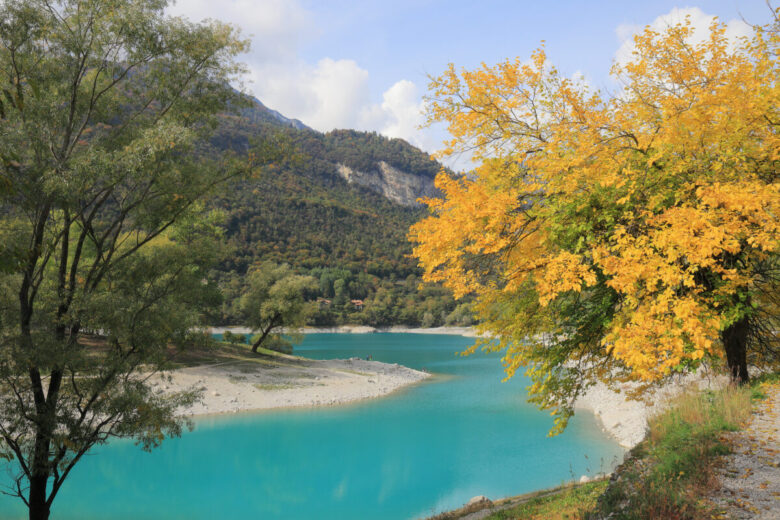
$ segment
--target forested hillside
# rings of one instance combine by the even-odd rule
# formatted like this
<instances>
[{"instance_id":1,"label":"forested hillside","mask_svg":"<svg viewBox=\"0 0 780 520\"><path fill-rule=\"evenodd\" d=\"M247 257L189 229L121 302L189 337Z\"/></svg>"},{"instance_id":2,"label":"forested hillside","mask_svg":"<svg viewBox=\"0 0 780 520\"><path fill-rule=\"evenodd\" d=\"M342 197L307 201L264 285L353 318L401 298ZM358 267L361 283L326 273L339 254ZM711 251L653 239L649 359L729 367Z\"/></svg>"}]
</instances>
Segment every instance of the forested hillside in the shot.
<instances>
[{"instance_id":1,"label":"forested hillside","mask_svg":"<svg viewBox=\"0 0 780 520\"><path fill-rule=\"evenodd\" d=\"M400 139L390 139L377 134L347 130L319 133L256 102L238 115L223 116L217 132L209 144L216 151L228 149L243 154L260 138L271 136L285 144L293 155L281 163L263 170L257 178L239 181L223 190L211 203L225 212L227 250L216 274L226 298L220 315L213 318L220 323L238 323L242 320L235 301L244 289L244 276L253 264L269 261L289 264L299 272L315 276L320 282L319 290L306 296L313 302L320 301L310 323L317 325L363 323L377 326L396 324L432 326L447 323L465 323L468 319L464 307L458 309L448 290L432 285L418 293L418 270L405 234L410 226L425 214L418 204L402 205L369 188L347 182L339 173L339 167L372 174L382 181L379 165L384 163L408 176L416 178L429 189L440 165L423 152Z\"/></svg>"}]
</instances>

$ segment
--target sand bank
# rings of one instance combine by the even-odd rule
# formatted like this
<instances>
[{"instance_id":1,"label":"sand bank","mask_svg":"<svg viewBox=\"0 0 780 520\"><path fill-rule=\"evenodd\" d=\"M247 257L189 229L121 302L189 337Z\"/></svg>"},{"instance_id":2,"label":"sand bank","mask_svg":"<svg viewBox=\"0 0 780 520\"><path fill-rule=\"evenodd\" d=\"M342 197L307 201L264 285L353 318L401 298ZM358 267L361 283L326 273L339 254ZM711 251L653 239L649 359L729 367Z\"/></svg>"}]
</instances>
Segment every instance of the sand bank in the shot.
<instances>
[{"instance_id":1,"label":"sand bank","mask_svg":"<svg viewBox=\"0 0 780 520\"><path fill-rule=\"evenodd\" d=\"M357 359L337 360L310 360L289 356L280 356L260 362L239 361L179 369L157 377L154 384L161 390L168 392L194 388L203 390L202 401L182 412L193 415L227 413L290 407L301 407L339 404L383 396L411 384L424 380L430 374L398 365Z\"/></svg>"}]
</instances>

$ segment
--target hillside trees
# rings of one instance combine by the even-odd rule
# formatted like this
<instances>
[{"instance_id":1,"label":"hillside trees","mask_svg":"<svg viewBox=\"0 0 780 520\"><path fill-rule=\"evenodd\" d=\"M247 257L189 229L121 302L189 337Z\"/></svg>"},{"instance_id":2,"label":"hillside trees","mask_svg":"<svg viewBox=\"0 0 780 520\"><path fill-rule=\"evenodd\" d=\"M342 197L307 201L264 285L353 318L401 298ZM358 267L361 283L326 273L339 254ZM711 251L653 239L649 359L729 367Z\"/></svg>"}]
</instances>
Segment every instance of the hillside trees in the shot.
<instances>
[{"instance_id":1,"label":"hillside trees","mask_svg":"<svg viewBox=\"0 0 780 520\"><path fill-rule=\"evenodd\" d=\"M133 438L146 449L158 445L167 434L178 434L184 425L174 410L195 397L188 392L167 396L154 392L146 376L165 366L167 345L184 343L215 291L205 278L215 248L206 241L217 232L213 221L204 217L200 200L218 183L250 167L233 161L199 159L192 143L210 134L216 113L237 104L236 93L228 84L242 69L233 59L247 47L233 28L216 22L197 24L164 15L165 0L10 0L0 3L0 222L2 270L0 274L0 433L3 454L18 471L11 492L25 501L32 519L47 519L53 502L72 468L90 448L113 437Z\"/></svg>"},{"instance_id":2,"label":"hillside trees","mask_svg":"<svg viewBox=\"0 0 780 520\"><path fill-rule=\"evenodd\" d=\"M470 151L479 165L470 176L438 175L437 182L445 197L427 201L431 215L410 229L426 280L443 282L459 296L474 294L482 329L498 339L486 348L503 349L507 378L523 366L532 379L531 400L557 415L556 430L564 428L574 400L591 381L635 380L648 384L707 363L725 362L734 381L746 382L749 364L778 365L778 242L780 137L777 25L757 29L752 40L727 41L723 24L713 23L707 40L694 45L690 40L693 29L688 21L658 33L648 28L636 37L632 61L614 65L613 73L623 86L612 96L590 90L586 84L565 78L549 64L542 49L528 62L514 60L459 73L453 66L431 83L429 121L447 123L452 137L443 153Z\"/></svg>"}]
</instances>

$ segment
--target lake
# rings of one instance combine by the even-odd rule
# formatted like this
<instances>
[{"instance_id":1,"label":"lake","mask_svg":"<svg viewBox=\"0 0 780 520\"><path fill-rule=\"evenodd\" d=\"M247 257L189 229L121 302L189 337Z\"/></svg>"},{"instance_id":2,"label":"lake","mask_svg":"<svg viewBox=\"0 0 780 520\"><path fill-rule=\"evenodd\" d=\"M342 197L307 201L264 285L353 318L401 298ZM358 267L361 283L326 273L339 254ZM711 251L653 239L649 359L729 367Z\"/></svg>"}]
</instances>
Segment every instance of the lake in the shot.
<instances>
[{"instance_id":1,"label":"lake","mask_svg":"<svg viewBox=\"0 0 780 520\"><path fill-rule=\"evenodd\" d=\"M602 432L593 414L579 413L563 435L547 438L553 419L525 402L526 379L519 375L504 384L498 355L456 356L474 340L458 336L380 333L376 334L311 334L295 349L298 355L319 359L373 355L373 359L431 371L437 376L385 397L342 406L285 410L198 418L194 431L164 442L161 448L147 454L128 441L117 441L96 449L78 464L53 503L52 519L183 519L246 518L281 519L414 519L460 506L477 494L494 499L548 487L611 469L624 450ZM20 500L1 496L0 517L23 518L26 512Z\"/></svg>"}]
</instances>

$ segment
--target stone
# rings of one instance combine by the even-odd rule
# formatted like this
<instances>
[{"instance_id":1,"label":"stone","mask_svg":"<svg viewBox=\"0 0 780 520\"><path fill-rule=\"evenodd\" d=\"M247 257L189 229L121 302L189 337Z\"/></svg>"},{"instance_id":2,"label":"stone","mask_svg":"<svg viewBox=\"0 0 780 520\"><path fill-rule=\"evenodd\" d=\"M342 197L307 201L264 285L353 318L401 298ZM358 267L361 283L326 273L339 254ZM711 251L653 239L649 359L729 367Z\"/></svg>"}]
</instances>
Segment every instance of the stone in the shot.
<instances>
[{"instance_id":1,"label":"stone","mask_svg":"<svg viewBox=\"0 0 780 520\"><path fill-rule=\"evenodd\" d=\"M485 503L485 505L492 505L492 501L485 496L481 495L471 498L466 504L466 506L471 506L477 504Z\"/></svg>"}]
</instances>

